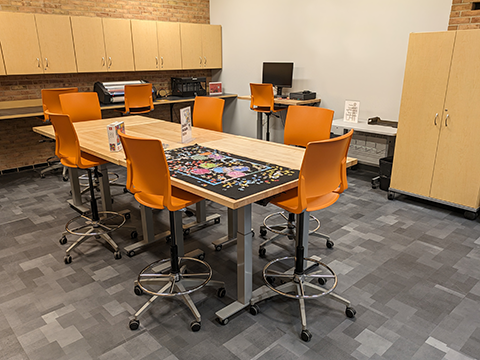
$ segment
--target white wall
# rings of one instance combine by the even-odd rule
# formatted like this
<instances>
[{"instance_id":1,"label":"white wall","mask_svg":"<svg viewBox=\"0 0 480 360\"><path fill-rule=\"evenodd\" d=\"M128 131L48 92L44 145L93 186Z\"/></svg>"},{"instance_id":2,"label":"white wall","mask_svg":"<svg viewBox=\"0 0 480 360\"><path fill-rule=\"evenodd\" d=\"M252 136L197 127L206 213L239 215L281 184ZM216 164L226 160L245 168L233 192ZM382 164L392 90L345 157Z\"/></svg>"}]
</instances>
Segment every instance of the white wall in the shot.
<instances>
[{"instance_id":1,"label":"white wall","mask_svg":"<svg viewBox=\"0 0 480 360\"><path fill-rule=\"evenodd\" d=\"M322 99L321 106L335 110L335 118L343 118L345 99L360 101L360 118L379 116L384 119L398 119L409 32L442 31L447 30L452 0L274 0L210 0L210 23L222 25L223 37L223 69L214 74L214 79L223 82L225 92L249 95L249 82L261 82L262 65L264 61L294 61L294 80L292 89L284 89L284 93L308 89L317 93L317 97ZM228 103L226 107L224 128L227 132L255 137L256 127L256 116L249 108L249 101L237 100ZM277 119L273 119L273 140L283 142L282 123Z\"/></svg>"}]
</instances>

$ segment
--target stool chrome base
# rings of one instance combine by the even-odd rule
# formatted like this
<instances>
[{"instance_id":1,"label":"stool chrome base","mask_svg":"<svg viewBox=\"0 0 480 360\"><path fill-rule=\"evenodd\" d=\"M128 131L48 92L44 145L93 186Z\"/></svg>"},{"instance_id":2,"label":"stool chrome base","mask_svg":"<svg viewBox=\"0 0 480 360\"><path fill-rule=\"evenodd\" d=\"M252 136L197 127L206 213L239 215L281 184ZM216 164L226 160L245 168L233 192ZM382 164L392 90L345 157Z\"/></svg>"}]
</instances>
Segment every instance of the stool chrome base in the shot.
<instances>
[{"instance_id":1,"label":"stool chrome base","mask_svg":"<svg viewBox=\"0 0 480 360\"><path fill-rule=\"evenodd\" d=\"M259 246L259 256L263 258L266 256L266 246L280 236L286 236L291 240L295 240L296 232L294 215L287 212L276 212L266 216L260 229L260 234L264 239L269 231L275 234L274 235L262 242ZM320 222L314 215L309 215L310 227L314 229L309 230L309 235L314 235L326 240L326 246L333 249L334 243L329 236L316 232L320 227ZM280 223L272 223L269 221L280 217L281 218Z\"/></svg>"},{"instance_id":2,"label":"stool chrome base","mask_svg":"<svg viewBox=\"0 0 480 360\"><path fill-rule=\"evenodd\" d=\"M142 295L144 292L153 296L135 313L134 318L130 320L129 327L132 331L138 329L140 322L137 318L159 297L172 297L181 296L186 304L194 315L195 319L190 325L191 330L195 332L201 330L201 316L189 294L206 286L219 286L217 294L220 297L224 297L226 293L224 286L224 282L218 281L211 281L212 274L212 270L209 264L199 259L187 257L178 257L178 266L180 270L178 273L172 272L171 259L163 259L150 264L141 271L135 283L134 291L136 295ZM187 272L187 262L195 271L194 273Z\"/></svg>"},{"instance_id":3,"label":"stool chrome base","mask_svg":"<svg viewBox=\"0 0 480 360\"><path fill-rule=\"evenodd\" d=\"M88 214L78 216L70 220L66 225L66 230L59 241L62 245L67 243L66 235L71 234L81 236L66 250L66 254L64 260L66 264L70 264L72 262L72 258L70 252L91 237L101 238L107 242L113 248L115 259L121 259L121 253L118 246L108 234L118 229L124 225L126 218L123 214L109 211L98 211L99 220L95 220Z\"/></svg>"},{"instance_id":4,"label":"stool chrome base","mask_svg":"<svg viewBox=\"0 0 480 360\"><path fill-rule=\"evenodd\" d=\"M253 296L250 302L250 313L254 315L258 314L260 310L256 304L261 301L265 300L277 295L280 295L295 299L299 301L300 314L302 327L301 339L306 342L310 341L312 336L307 327L305 307L304 299L317 298L323 296L327 296L345 305L346 307L345 313L347 317L352 318L355 316L356 312L348 300L334 293L333 291L337 285L337 277L333 270L325 264L321 262L319 257L313 256L309 258L305 258L306 264L304 273L300 274L295 274L295 257L286 257L274 260L268 263L264 268L262 274L266 285L254 291ZM282 272L282 268L287 268L287 265L291 267Z\"/></svg>"}]
</instances>

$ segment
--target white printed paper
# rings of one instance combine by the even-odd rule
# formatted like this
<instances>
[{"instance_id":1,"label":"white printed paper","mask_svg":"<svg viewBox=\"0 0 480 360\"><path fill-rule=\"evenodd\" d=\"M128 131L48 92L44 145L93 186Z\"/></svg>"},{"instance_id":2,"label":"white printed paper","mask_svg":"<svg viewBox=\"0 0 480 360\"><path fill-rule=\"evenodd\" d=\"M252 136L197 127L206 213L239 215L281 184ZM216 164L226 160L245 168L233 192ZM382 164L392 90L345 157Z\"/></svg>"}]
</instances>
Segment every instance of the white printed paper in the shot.
<instances>
[{"instance_id":1,"label":"white printed paper","mask_svg":"<svg viewBox=\"0 0 480 360\"><path fill-rule=\"evenodd\" d=\"M344 120L346 122L351 122L358 123L359 111L360 101L355 101L347 100L345 101Z\"/></svg>"},{"instance_id":2,"label":"white printed paper","mask_svg":"<svg viewBox=\"0 0 480 360\"><path fill-rule=\"evenodd\" d=\"M181 139L182 143L187 143L192 141L192 130L191 111L191 107L188 107L180 109L181 129Z\"/></svg>"}]
</instances>

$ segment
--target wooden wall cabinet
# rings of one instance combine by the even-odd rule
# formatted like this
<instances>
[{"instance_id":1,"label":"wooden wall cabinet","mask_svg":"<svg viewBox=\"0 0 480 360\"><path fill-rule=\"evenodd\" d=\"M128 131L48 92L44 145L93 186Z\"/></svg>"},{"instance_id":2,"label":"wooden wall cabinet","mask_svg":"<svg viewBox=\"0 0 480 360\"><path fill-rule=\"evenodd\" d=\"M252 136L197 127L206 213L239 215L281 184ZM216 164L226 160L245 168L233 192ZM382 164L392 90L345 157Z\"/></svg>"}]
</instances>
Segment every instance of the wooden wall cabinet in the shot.
<instances>
[{"instance_id":1,"label":"wooden wall cabinet","mask_svg":"<svg viewBox=\"0 0 480 360\"><path fill-rule=\"evenodd\" d=\"M3 52L1 48L1 43L0 46L0 75L6 75L6 73L4 63L3 56Z\"/></svg>"},{"instance_id":2,"label":"wooden wall cabinet","mask_svg":"<svg viewBox=\"0 0 480 360\"><path fill-rule=\"evenodd\" d=\"M159 64L159 68L165 70L175 70L182 69L181 45L180 28L180 24L173 22L157 22L157 34L158 46Z\"/></svg>"},{"instance_id":3,"label":"wooden wall cabinet","mask_svg":"<svg viewBox=\"0 0 480 360\"><path fill-rule=\"evenodd\" d=\"M60 15L35 14L39 45L40 45L41 56L44 73L73 73L77 72L76 62L70 20L70 16Z\"/></svg>"},{"instance_id":4,"label":"wooden wall cabinet","mask_svg":"<svg viewBox=\"0 0 480 360\"><path fill-rule=\"evenodd\" d=\"M214 69L222 67L221 25L192 24L186 23L180 24L181 36L182 61L183 69Z\"/></svg>"},{"instance_id":5,"label":"wooden wall cabinet","mask_svg":"<svg viewBox=\"0 0 480 360\"><path fill-rule=\"evenodd\" d=\"M128 71L134 71L133 49L130 25L130 20L126 19L104 19L96 17L71 17L72 28L77 62L78 72Z\"/></svg>"},{"instance_id":6,"label":"wooden wall cabinet","mask_svg":"<svg viewBox=\"0 0 480 360\"><path fill-rule=\"evenodd\" d=\"M480 209L480 164L477 157L480 152L480 104L478 100L480 96L480 65L477 60L480 55L480 30L465 30L444 32L411 34L409 44L393 165L390 191L412 195L455 206L465 210L467 218Z\"/></svg>"},{"instance_id":7,"label":"wooden wall cabinet","mask_svg":"<svg viewBox=\"0 0 480 360\"><path fill-rule=\"evenodd\" d=\"M43 72L40 49L38 40L34 14L22 13L0 12L0 40L2 47L4 57L5 69L8 75L38 74Z\"/></svg>"},{"instance_id":8,"label":"wooden wall cabinet","mask_svg":"<svg viewBox=\"0 0 480 360\"><path fill-rule=\"evenodd\" d=\"M137 20L131 20L132 35L135 64L135 71L143 71L158 70L159 68L158 48L157 41L157 29L155 21Z\"/></svg>"}]
</instances>

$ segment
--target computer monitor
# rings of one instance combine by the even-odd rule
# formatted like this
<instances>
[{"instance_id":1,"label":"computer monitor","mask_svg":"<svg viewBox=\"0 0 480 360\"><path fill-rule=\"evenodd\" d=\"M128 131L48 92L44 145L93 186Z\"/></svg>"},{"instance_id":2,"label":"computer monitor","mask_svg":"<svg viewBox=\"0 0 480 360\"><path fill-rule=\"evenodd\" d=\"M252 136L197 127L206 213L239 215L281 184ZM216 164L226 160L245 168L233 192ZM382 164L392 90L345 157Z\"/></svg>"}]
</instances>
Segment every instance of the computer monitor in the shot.
<instances>
[{"instance_id":1,"label":"computer monitor","mask_svg":"<svg viewBox=\"0 0 480 360\"><path fill-rule=\"evenodd\" d=\"M291 88L293 79L293 71L294 63L290 62L263 62L263 70L262 83L271 83L272 85L277 87L277 96L281 96L283 87Z\"/></svg>"}]
</instances>

